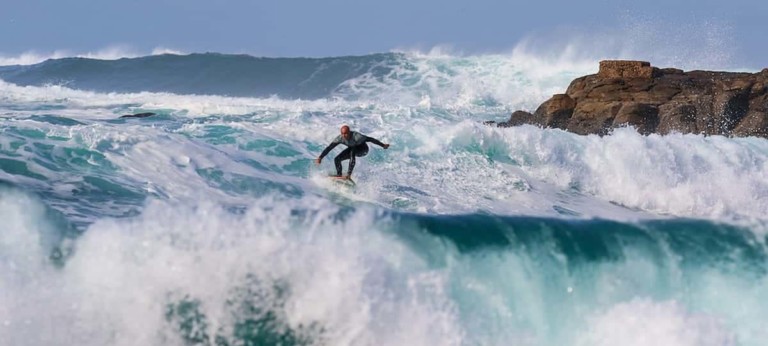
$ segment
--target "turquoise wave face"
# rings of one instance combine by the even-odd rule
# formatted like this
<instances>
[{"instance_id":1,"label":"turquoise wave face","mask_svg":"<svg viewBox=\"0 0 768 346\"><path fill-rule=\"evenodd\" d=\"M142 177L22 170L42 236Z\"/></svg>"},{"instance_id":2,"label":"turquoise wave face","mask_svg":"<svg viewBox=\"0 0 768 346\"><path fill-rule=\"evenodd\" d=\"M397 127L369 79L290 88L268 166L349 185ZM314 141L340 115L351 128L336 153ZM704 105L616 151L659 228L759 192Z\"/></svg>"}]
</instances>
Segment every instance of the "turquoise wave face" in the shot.
<instances>
[{"instance_id":1,"label":"turquoise wave face","mask_svg":"<svg viewBox=\"0 0 768 346\"><path fill-rule=\"evenodd\" d=\"M393 230L430 265L450 273L449 290L458 307L463 325L483 331L486 335L472 335L481 343L494 343L500 340L522 339L534 344L606 344L626 342L669 323L671 310L654 317L662 302L680 302L685 305L679 323L692 323L687 328L700 328L697 316L717 316L715 321L707 321L714 330L710 335L701 334L687 340L674 332L649 337L648 339L671 344L728 343L736 341L747 344L760 343L751 337L761 333L758 320L766 318L753 307L763 305L758 300L767 294L766 273L768 262L765 237L755 235L750 229L705 221L683 219L650 221L630 224L603 220L565 220L485 215L434 216L432 215L394 215Z\"/></svg>"},{"instance_id":2,"label":"turquoise wave face","mask_svg":"<svg viewBox=\"0 0 768 346\"><path fill-rule=\"evenodd\" d=\"M539 345L586 344L627 341L646 332L645 328L660 328L666 321L651 321L640 329L625 326L605 335L600 315L625 304L635 305L629 315L616 317L637 320L658 318L644 315L647 307L664 302L685 301L684 322L656 340L676 344L685 344L685 334L703 334L693 340L699 342L760 344L753 336L762 334L761 323L750 318L765 319L763 298L768 292L765 277L767 263L764 241L756 238L749 230L715 223L690 220L652 222L634 225L603 221L565 221L537 218L503 218L475 215L445 217L394 213L390 219L369 225L392 231L425 266L421 270L441 275L445 280L439 288L450 302L450 307L440 307L458 315L453 327L461 332L463 344L500 344L511 339ZM294 345L330 342L326 333L334 328L322 319L309 323L291 326L285 317L286 303L290 301L291 283L285 281L265 282L250 273L232 291L230 311L236 321L229 333L209 327L216 324L201 308L203 301L190 297L169 303L166 318L172 322L172 329L187 341L207 343L211 340L226 340L233 343L276 342ZM699 330L697 316L717 316L720 321L705 327L721 329L714 332ZM398 284L389 282L383 290L397 295ZM720 290L728 290L724 297Z\"/></svg>"},{"instance_id":3,"label":"turquoise wave face","mask_svg":"<svg viewBox=\"0 0 768 346\"><path fill-rule=\"evenodd\" d=\"M175 344L357 344L361 339L390 346L409 340L416 344L502 344L508 342L536 345L625 343L640 337L667 344L731 344L760 345L764 337L766 282L766 240L747 228L699 220L656 220L637 223L484 215L434 215L379 211L371 207L341 207L315 196L300 199L258 198L242 209L230 209L212 202L188 206L156 201L148 204L139 216L95 222L74 238L50 233L51 225L37 214L41 203L22 192L3 190L0 200L4 220L23 226L5 235L0 247L5 260L0 266L5 303L20 307L3 316L10 328L5 340L41 344L62 338L87 344L117 344L137 340ZM64 260L55 266L40 260L63 248ZM53 319L58 329L47 329ZM646 336L648 329L659 331Z\"/></svg>"}]
</instances>

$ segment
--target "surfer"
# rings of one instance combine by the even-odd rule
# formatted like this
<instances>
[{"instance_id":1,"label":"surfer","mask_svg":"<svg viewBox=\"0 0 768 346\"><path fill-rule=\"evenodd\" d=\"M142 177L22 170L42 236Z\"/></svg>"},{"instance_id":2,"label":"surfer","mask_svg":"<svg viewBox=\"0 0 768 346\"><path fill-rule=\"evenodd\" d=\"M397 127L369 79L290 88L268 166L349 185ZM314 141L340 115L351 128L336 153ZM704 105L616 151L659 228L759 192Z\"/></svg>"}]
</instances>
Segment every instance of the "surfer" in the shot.
<instances>
[{"instance_id":1,"label":"surfer","mask_svg":"<svg viewBox=\"0 0 768 346\"><path fill-rule=\"evenodd\" d=\"M348 172L345 178L350 179L356 162L356 157L362 157L368 154L369 148L367 142L373 143L387 150L390 145L383 143L377 139L367 136L355 131L351 131L348 125L343 125L340 130L340 135L335 138L322 152L315 162L319 165L324 157L334 148L339 144L343 144L348 147L336 156L334 160L336 171L336 177L342 177L342 161L346 160L350 160L348 167Z\"/></svg>"}]
</instances>

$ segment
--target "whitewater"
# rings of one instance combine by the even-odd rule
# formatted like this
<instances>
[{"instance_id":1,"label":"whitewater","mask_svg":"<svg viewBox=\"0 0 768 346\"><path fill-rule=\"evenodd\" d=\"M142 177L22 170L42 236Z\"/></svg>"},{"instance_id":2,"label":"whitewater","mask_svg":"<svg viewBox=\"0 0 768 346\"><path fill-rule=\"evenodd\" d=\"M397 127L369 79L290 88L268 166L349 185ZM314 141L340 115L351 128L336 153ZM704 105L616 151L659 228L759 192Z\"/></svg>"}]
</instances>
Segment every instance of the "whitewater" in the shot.
<instances>
[{"instance_id":1,"label":"whitewater","mask_svg":"<svg viewBox=\"0 0 768 346\"><path fill-rule=\"evenodd\" d=\"M767 139L674 134L644 136L626 127L602 137L528 126L496 128L482 122L506 120L514 109L533 110L551 95L563 92L573 78L596 72L597 61L552 61L529 56L384 53L351 57L309 58L264 58L224 54L158 55L108 60L57 57L37 64L0 67L0 345L762 345L768 338L768 145ZM372 145L369 155L357 161L353 189L326 181L338 148L317 167L313 161L344 125L392 145L387 151ZM120 115L153 111L153 117L129 120Z\"/></svg>"}]
</instances>

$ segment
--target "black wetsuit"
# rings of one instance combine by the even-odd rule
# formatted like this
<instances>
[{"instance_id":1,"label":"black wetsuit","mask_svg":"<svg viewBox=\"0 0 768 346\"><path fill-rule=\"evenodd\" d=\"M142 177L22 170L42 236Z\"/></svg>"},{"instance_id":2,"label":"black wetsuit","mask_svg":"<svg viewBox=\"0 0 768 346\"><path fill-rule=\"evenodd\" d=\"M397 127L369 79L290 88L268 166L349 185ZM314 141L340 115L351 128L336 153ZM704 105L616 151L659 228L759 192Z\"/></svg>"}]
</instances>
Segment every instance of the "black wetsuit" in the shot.
<instances>
[{"instance_id":1,"label":"black wetsuit","mask_svg":"<svg viewBox=\"0 0 768 346\"><path fill-rule=\"evenodd\" d=\"M355 158L367 155L369 148L366 143L370 142L382 147L384 147L384 143L375 138L369 137L354 131L350 131L349 140L340 135L335 138L323 151L320 156L321 161L333 148L342 143L348 147L335 157L334 161L338 177L341 176L342 170L342 161L349 159L348 176L352 174L356 162Z\"/></svg>"}]
</instances>

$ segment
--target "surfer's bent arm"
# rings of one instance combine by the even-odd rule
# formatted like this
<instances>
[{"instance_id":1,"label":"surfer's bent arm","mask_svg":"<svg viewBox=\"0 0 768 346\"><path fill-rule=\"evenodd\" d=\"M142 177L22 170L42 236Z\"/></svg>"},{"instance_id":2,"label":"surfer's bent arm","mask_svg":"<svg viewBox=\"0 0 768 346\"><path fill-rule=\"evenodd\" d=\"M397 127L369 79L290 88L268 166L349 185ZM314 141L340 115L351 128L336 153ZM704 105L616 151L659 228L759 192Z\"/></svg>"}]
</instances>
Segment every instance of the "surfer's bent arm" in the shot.
<instances>
[{"instance_id":1,"label":"surfer's bent arm","mask_svg":"<svg viewBox=\"0 0 768 346\"><path fill-rule=\"evenodd\" d=\"M321 160L334 148L341 143L339 142L334 141L325 148L320 155L318 159Z\"/></svg>"},{"instance_id":2,"label":"surfer's bent arm","mask_svg":"<svg viewBox=\"0 0 768 346\"><path fill-rule=\"evenodd\" d=\"M377 139L372 137L366 137L365 142L370 142L375 144L383 148L389 147L388 146Z\"/></svg>"}]
</instances>

